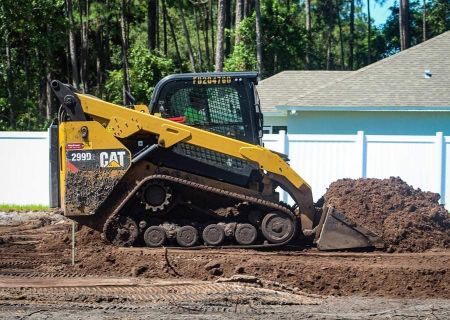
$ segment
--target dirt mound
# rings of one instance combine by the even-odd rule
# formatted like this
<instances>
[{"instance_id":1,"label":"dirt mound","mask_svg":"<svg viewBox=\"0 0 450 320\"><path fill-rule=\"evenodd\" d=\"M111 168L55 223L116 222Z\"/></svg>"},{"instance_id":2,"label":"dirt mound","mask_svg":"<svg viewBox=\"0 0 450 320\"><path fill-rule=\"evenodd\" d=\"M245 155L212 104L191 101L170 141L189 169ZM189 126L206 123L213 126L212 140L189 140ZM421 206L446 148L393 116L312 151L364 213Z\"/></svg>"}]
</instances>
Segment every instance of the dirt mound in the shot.
<instances>
[{"instance_id":1,"label":"dirt mound","mask_svg":"<svg viewBox=\"0 0 450 320\"><path fill-rule=\"evenodd\" d=\"M438 204L439 194L428 192L424 192L419 189L415 189L399 178L392 177L388 179L342 179L332 183L324 196L325 204L333 206L354 222L368 229L382 237L388 251L398 251L419 252L434 248L450 248L450 217L446 209Z\"/></svg>"}]
</instances>

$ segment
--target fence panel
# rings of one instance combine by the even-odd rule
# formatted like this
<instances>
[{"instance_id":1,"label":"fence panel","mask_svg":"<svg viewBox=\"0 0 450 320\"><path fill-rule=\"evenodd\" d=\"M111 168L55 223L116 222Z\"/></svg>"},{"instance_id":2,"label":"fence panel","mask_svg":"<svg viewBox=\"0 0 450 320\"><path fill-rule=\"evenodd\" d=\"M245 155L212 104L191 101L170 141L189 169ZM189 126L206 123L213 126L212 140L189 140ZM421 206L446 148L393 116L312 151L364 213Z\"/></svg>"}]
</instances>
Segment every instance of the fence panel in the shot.
<instances>
[{"instance_id":1,"label":"fence panel","mask_svg":"<svg viewBox=\"0 0 450 320\"><path fill-rule=\"evenodd\" d=\"M440 168L438 164L438 155L436 151L436 140L434 136L429 137L411 136L407 137L395 136L391 137L387 136L367 136L367 177L386 178L393 176L398 176L408 183L416 188L440 193Z\"/></svg>"},{"instance_id":2,"label":"fence panel","mask_svg":"<svg viewBox=\"0 0 450 320\"><path fill-rule=\"evenodd\" d=\"M0 203L5 204L37 204L48 205L49 201L49 141L47 132L0 132Z\"/></svg>"},{"instance_id":3,"label":"fence panel","mask_svg":"<svg viewBox=\"0 0 450 320\"><path fill-rule=\"evenodd\" d=\"M290 164L312 187L314 199L317 200L323 195L330 182L342 178L356 178L359 176L360 166L359 160L360 148L354 136L308 135L289 135L289 148Z\"/></svg>"},{"instance_id":4,"label":"fence panel","mask_svg":"<svg viewBox=\"0 0 450 320\"><path fill-rule=\"evenodd\" d=\"M450 210L450 156L450 137L444 137L444 141L443 164L443 171L441 174L442 179L441 182L442 182L441 189L441 195L445 195L440 199L446 204L446 209ZM449 201L445 201L445 200L449 200Z\"/></svg>"},{"instance_id":5,"label":"fence panel","mask_svg":"<svg viewBox=\"0 0 450 320\"><path fill-rule=\"evenodd\" d=\"M450 163L446 160L450 158L450 137L444 137L441 132L437 132L435 136L366 135L361 131L354 135L317 135L287 134L287 144L283 131L276 140L276 135L266 135L263 140L266 147L279 152L282 150L289 155L291 165L312 187L315 202L324 194L330 183L340 178L358 178L362 177L375 178L388 178L392 176L398 176L408 183L425 191L435 192L441 194L441 203L446 204L446 199L450 199L450 191L448 185L450 181Z\"/></svg>"}]
</instances>

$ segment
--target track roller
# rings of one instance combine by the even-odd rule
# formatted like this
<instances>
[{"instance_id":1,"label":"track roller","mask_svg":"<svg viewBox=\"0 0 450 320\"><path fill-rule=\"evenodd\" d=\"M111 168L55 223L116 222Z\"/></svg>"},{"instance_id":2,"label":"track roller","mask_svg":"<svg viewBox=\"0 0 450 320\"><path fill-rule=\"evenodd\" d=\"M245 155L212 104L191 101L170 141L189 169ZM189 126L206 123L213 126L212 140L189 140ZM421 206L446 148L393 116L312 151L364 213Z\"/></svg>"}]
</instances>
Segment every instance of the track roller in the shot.
<instances>
[{"instance_id":1,"label":"track roller","mask_svg":"<svg viewBox=\"0 0 450 320\"><path fill-rule=\"evenodd\" d=\"M257 237L257 230L253 225L246 223L242 224L238 224L235 231L235 238L238 243L242 245L250 245L254 243L256 241Z\"/></svg>"},{"instance_id":2,"label":"track roller","mask_svg":"<svg viewBox=\"0 0 450 320\"><path fill-rule=\"evenodd\" d=\"M292 236L295 231L295 226L294 222L286 213L280 212L273 212L267 214L263 219L261 226L261 229L264 236L269 242L274 244L281 243L292 237Z\"/></svg>"},{"instance_id":3,"label":"track roller","mask_svg":"<svg viewBox=\"0 0 450 320\"><path fill-rule=\"evenodd\" d=\"M189 247L193 246L197 243L198 239L198 234L197 229L192 226L184 226L179 228L176 235L176 239L178 244L183 247Z\"/></svg>"},{"instance_id":4,"label":"track roller","mask_svg":"<svg viewBox=\"0 0 450 320\"><path fill-rule=\"evenodd\" d=\"M223 243L223 242L225 238L225 234L224 230L222 226L217 224L209 224L203 231L202 235L204 242L208 245L213 246L217 246Z\"/></svg>"},{"instance_id":5,"label":"track roller","mask_svg":"<svg viewBox=\"0 0 450 320\"><path fill-rule=\"evenodd\" d=\"M162 246L165 242L167 238L165 230L162 227L158 226L151 226L145 231L144 236L144 240L147 246L152 247L157 247Z\"/></svg>"}]
</instances>

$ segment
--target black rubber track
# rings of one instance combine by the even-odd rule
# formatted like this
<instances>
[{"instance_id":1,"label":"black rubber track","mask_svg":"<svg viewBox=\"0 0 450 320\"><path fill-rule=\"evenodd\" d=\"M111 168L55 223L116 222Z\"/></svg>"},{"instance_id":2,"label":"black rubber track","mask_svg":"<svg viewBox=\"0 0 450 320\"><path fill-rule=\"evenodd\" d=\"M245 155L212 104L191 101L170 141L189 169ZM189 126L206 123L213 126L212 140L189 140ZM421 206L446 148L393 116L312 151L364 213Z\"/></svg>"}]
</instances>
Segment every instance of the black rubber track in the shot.
<instances>
[{"instance_id":1,"label":"black rubber track","mask_svg":"<svg viewBox=\"0 0 450 320\"><path fill-rule=\"evenodd\" d=\"M229 191L178 178L167 175L158 174L149 176L143 179L131 190L127 196L106 221L103 230L105 239L108 239L106 232L107 232L107 226L114 221L114 219L120 215L121 210L126 204L146 182L153 180L162 180L204 191L217 194L222 196L236 199L245 202L251 203L255 205L265 207L277 211L282 211L289 215L294 223L294 227L295 229L291 237L282 243L272 244L268 243L255 245L236 245L222 246L217 248L268 248L279 247L287 244L297 235L298 229L298 224L299 220L287 205L273 202L250 196ZM198 246L194 248L213 248L209 246ZM189 247L188 250L195 247Z\"/></svg>"}]
</instances>

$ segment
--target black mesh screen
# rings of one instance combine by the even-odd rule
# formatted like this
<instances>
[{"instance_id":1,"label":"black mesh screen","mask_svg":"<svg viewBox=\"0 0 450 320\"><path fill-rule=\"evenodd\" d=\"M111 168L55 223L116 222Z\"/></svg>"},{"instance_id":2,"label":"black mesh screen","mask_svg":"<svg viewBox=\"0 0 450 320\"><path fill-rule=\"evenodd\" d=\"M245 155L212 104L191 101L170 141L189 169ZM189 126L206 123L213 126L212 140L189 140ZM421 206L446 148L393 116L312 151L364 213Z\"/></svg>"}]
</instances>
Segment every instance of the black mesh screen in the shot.
<instances>
[{"instance_id":1,"label":"black mesh screen","mask_svg":"<svg viewBox=\"0 0 450 320\"><path fill-rule=\"evenodd\" d=\"M186 124L219 134L227 136L241 140L245 140L245 130L238 91L234 87L226 86L203 86L201 87L187 87L179 89L166 99L163 116Z\"/></svg>"},{"instance_id":2,"label":"black mesh screen","mask_svg":"<svg viewBox=\"0 0 450 320\"><path fill-rule=\"evenodd\" d=\"M249 139L246 134L241 105L243 99L236 88L232 86L228 86L213 85L211 86L188 86L176 87L166 94L164 101L164 107L161 113L163 117L208 131L236 139L245 141ZM176 153L219 167L226 169L236 171L248 170L249 166L248 162L217 152L187 144L180 144L173 148Z\"/></svg>"},{"instance_id":3,"label":"black mesh screen","mask_svg":"<svg viewBox=\"0 0 450 320\"><path fill-rule=\"evenodd\" d=\"M181 143L177 145L174 149L175 152L199 161L205 162L214 166L223 168L224 169L233 169L233 171L240 171L248 167L248 163L246 161L224 154L199 147L188 144Z\"/></svg>"}]
</instances>

